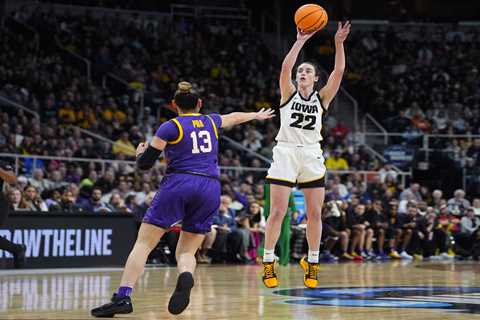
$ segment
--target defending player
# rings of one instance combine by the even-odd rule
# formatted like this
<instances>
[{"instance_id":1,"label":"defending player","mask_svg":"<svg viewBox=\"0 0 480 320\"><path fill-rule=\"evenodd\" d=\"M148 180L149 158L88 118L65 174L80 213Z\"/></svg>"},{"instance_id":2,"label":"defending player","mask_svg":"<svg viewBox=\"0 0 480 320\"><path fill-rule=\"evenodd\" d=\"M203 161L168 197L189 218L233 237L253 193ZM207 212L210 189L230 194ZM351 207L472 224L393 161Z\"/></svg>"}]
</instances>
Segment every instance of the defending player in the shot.
<instances>
[{"instance_id":1,"label":"defending player","mask_svg":"<svg viewBox=\"0 0 480 320\"><path fill-rule=\"evenodd\" d=\"M301 63L296 70L295 83L292 83L292 71L300 51L307 40L312 37L314 33L305 34L298 31L297 40L283 61L279 82L281 94L280 111L281 126L276 138L277 144L273 150L273 162L268 172L267 182L271 184L271 207L266 226L265 239L263 283L270 288L278 286L278 281L274 266L274 249L279 236L281 225L287 210L289 196L292 187L296 185L303 189L307 208L307 240L309 249L307 261L304 257L299 263L304 270L304 283L306 287L313 288L318 284L317 276L318 272L319 249L322 230L321 215L325 192L324 178L326 171L324 160L320 144L321 139L322 117L339 89L345 66L345 56L343 44L350 31L350 22L343 23L339 23L335 38L336 53L335 58L335 66L325 86L319 91L314 90L319 78L318 71L313 63L305 62Z\"/></svg>"},{"instance_id":2,"label":"defending player","mask_svg":"<svg viewBox=\"0 0 480 320\"><path fill-rule=\"evenodd\" d=\"M221 116L217 114L203 115L198 113L203 103L188 82L180 82L173 101L178 110L179 116L162 124L157 131L150 144L142 142L137 148L137 166L144 171L151 168L164 149L167 162L167 173L164 177L140 228L137 240L126 264L118 291L113 295L111 302L92 310L91 315L98 317L111 317L116 314L131 313L133 309L130 295L137 280L142 273L149 253L154 249L162 236L173 225L182 222L182 229L176 250L177 267L179 274L176 287L169 301L168 309L171 314L178 314L185 310L189 303L191 289L194 284L193 273L196 266L195 253L203 242L204 234L210 231L213 217L217 213L220 203L221 187L219 179L219 170L217 161L219 129L253 120L264 120L273 117L273 110L261 110L255 113L246 113L236 112Z\"/></svg>"}]
</instances>

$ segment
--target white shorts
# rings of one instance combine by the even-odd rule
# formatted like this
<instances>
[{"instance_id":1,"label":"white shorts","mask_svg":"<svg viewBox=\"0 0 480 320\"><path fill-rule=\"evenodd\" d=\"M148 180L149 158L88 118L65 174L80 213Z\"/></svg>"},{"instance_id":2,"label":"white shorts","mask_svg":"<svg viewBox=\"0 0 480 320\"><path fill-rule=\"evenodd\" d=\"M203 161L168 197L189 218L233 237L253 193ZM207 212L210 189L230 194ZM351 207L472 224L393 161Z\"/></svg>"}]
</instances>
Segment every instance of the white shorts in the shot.
<instances>
[{"instance_id":1,"label":"white shorts","mask_svg":"<svg viewBox=\"0 0 480 320\"><path fill-rule=\"evenodd\" d=\"M321 148L319 144L309 145L297 145L283 142L279 142L273 149L273 161L267 175L266 180L269 183L283 185L292 187L296 185L301 188L308 188L325 187L325 180L326 168L324 164L325 160Z\"/></svg>"}]
</instances>

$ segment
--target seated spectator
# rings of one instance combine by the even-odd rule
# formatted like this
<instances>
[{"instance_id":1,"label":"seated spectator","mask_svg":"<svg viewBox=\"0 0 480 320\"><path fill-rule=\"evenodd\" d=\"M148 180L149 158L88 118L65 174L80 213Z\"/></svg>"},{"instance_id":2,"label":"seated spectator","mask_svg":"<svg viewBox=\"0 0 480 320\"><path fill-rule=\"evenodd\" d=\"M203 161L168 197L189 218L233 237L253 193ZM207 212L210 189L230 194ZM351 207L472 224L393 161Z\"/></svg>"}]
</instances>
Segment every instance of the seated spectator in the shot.
<instances>
[{"instance_id":1,"label":"seated spectator","mask_svg":"<svg viewBox=\"0 0 480 320\"><path fill-rule=\"evenodd\" d=\"M388 203L387 217L388 227L385 233L385 237L388 242L388 246L389 250L388 256L393 259L401 259L401 258L397 251L397 244L401 241L402 231L398 224L398 210L399 204L396 199L391 199Z\"/></svg>"},{"instance_id":2,"label":"seated spectator","mask_svg":"<svg viewBox=\"0 0 480 320\"><path fill-rule=\"evenodd\" d=\"M335 261L339 259L332 259L331 255L337 243L339 247L339 258L343 260L352 260L355 258L348 253L348 249L350 234L351 230L347 228L346 214L345 210L348 206L347 202L337 201L330 201L325 205L324 214L323 212L324 222L323 224L326 235L324 237L322 231L322 236L325 242L324 249L321 258L325 261Z\"/></svg>"},{"instance_id":3,"label":"seated spectator","mask_svg":"<svg viewBox=\"0 0 480 320\"><path fill-rule=\"evenodd\" d=\"M257 257L257 251L263 238L265 229L266 221L263 213L263 209L257 202L252 202L249 206L247 213L248 219L248 225L252 239L251 240L251 245L248 253L251 259L256 261Z\"/></svg>"},{"instance_id":4,"label":"seated spectator","mask_svg":"<svg viewBox=\"0 0 480 320\"><path fill-rule=\"evenodd\" d=\"M45 212L49 210L47 206L38 193L37 189L33 186L27 186L24 191L24 199L28 208L28 210L33 211L41 211Z\"/></svg>"},{"instance_id":5,"label":"seated spectator","mask_svg":"<svg viewBox=\"0 0 480 320\"><path fill-rule=\"evenodd\" d=\"M387 217L383 209L382 202L379 200L375 200L371 209L366 212L366 216L367 220L372 228L374 232L374 237L376 238L377 250L377 258L382 259L387 259L387 255L384 253L385 239L386 230L387 230L389 226Z\"/></svg>"},{"instance_id":6,"label":"seated spectator","mask_svg":"<svg viewBox=\"0 0 480 320\"><path fill-rule=\"evenodd\" d=\"M476 216L480 216L480 199L478 198L474 198L476 199L473 199L472 207L474 211L475 215Z\"/></svg>"},{"instance_id":7,"label":"seated spectator","mask_svg":"<svg viewBox=\"0 0 480 320\"><path fill-rule=\"evenodd\" d=\"M347 160L343 157L341 155L341 151L339 150L334 150L331 157L327 157L326 162L325 160L325 165L328 170L348 170L349 166Z\"/></svg>"},{"instance_id":8,"label":"seated spectator","mask_svg":"<svg viewBox=\"0 0 480 320\"><path fill-rule=\"evenodd\" d=\"M76 197L75 197L73 192L67 189L63 192L62 197L60 202L56 205L52 205L49 207L49 211L52 212L57 212L72 213L79 212L83 211L83 208L76 204Z\"/></svg>"},{"instance_id":9,"label":"seated spectator","mask_svg":"<svg viewBox=\"0 0 480 320\"><path fill-rule=\"evenodd\" d=\"M23 197L22 192L17 188L11 188L8 190L7 197L8 198L10 205L10 210L17 211L24 211L29 210L29 206L28 205Z\"/></svg>"},{"instance_id":10,"label":"seated spectator","mask_svg":"<svg viewBox=\"0 0 480 320\"><path fill-rule=\"evenodd\" d=\"M436 227L434 233L436 249L438 250L440 254L434 257L430 257L433 259L441 259L448 260L453 258L448 253L448 241L451 230L454 228L454 223L453 221L457 220L450 213L447 205L443 205L440 209L440 212L436 220Z\"/></svg>"},{"instance_id":11,"label":"seated spectator","mask_svg":"<svg viewBox=\"0 0 480 320\"><path fill-rule=\"evenodd\" d=\"M397 222L398 226L401 230L400 240L397 245L401 248L400 251L400 257L403 259L412 260L413 256L407 253L407 249L409 248L412 236L419 226L419 219L417 206L415 202L411 201L406 205L407 212L404 214L399 214Z\"/></svg>"},{"instance_id":12,"label":"seated spectator","mask_svg":"<svg viewBox=\"0 0 480 320\"><path fill-rule=\"evenodd\" d=\"M385 163L383 167L380 169L379 174L381 183L385 183L388 178L390 178L394 181L396 181L398 175L397 171L394 170L392 164L390 163Z\"/></svg>"},{"instance_id":13,"label":"seated spectator","mask_svg":"<svg viewBox=\"0 0 480 320\"><path fill-rule=\"evenodd\" d=\"M221 197L221 202L218 215L213 218L213 226L217 231L217 236L212 248L212 260L216 262L225 261L225 260L239 262L243 261L241 253L247 252L243 242L242 235L236 232L237 227L237 223L235 219L235 213L229 207L233 201L229 196L223 195Z\"/></svg>"},{"instance_id":14,"label":"seated spectator","mask_svg":"<svg viewBox=\"0 0 480 320\"><path fill-rule=\"evenodd\" d=\"M466 215L462 217L460 223L461 227L461 231L455 235L456 252L461 254L463 256L470 256L473 246L476 240L476 232L479 228L480 224L480 218L475 215L474 209L471 207L466 210Z\"/></svg>"},{"instance_id":15,"label":"seated spectator","mask_svg":"<svg viewBox=\"0 0 480 320\"><path fill-rule=\"evenodd\" d=\"M351 233L352 234L350 255L354 257L354 260L364 261L362 260L366 259L371 259L375 258L372 250L373 230L365 216L365 205L361 204L357 204L353 209L353 213L351 213L347 216L347 220L348 228L352 230Z\"/></svg>"},{"instance_id":16,"label":"seated spectator","mask_svg":"<svg viewBox=\"0 0 480 320\"><path fill-rule=\"evenodd\" d=\"M457 189L454 193L454 197L448 200L447 204L450 213L455 214L461 215L466 209L470 207L470 202L466 199L465 198L465 192L461 189Z\"/></svg>"},{"instance_id":17,"label":"seated spectator","mask_svg":"<svg viewBox=\"0 0 480 320\"><path fill-rule=\"evenodd\" d=\"M114 191L111 195L108 204L114 213L115 212L124 212L128 211L126 205L125 207L125 202L122 198L119 192Z\"/></svg>"},{"instance_id":18,"label":"seated spectator","mask_svg":"<svg viewBox=\"0 0 480 320\"><path fill-rule=\"evenodd\" d=\"M83 205L83 209L88 212L95 213L106 213L111 212L113 211L109 204L106 203L101 200L102 198L102 190L98 187L94 187L91 193L91 197L88 202Z\"/></svg>"},{"instance_id":19,"label":"seated spectator","mask_svg":"<svg viewBox=\"0 0 480 320\"><path fill-rule=\"evenodd\" d=\"M128 132L124 132L119 139L114 142L112 149L113 154L117 155L121 153L126 155L130 157L135 157L135 147L129 140L129 136Z\"/></svg>"},{"instance_id":20,"label":"seated spectator","mask_svg":"<svg viewBox=\"0 0 480 320\"><path fill-rule=\"evenodd\" d=\"M28 180L29 184L37 188L38 192L41 193L45 190L51 188L50 183L51 182L44 178L44 172L42 169L36 168L38 169L34 169L32 173L32 177Z\"/></svg>"}]
</instances>

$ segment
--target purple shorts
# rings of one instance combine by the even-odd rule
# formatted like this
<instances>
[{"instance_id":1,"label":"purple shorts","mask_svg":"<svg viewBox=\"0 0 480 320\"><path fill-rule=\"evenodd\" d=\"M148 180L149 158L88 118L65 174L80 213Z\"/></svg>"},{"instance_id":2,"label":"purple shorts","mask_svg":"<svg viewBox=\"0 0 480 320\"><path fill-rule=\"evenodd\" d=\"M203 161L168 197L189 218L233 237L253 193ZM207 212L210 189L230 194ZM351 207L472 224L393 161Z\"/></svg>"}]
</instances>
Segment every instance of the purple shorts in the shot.
<instances>
[{"instance_id":1,"label":"purple shorts","mask_svg":"<svg viewBox=\"0 0 480 320\"><path fill-rule=\"evenodd\" d=\"M220 182L213 178L206 177L189 174L177 174L166 175L160 183L160 187L144 217L143 222L158 226L162 228L167 229L176 224L181 223L183 231L202 234L210 232L213 218L217 213L220 205L221 187Z\"/></svg>"}]
</instances>

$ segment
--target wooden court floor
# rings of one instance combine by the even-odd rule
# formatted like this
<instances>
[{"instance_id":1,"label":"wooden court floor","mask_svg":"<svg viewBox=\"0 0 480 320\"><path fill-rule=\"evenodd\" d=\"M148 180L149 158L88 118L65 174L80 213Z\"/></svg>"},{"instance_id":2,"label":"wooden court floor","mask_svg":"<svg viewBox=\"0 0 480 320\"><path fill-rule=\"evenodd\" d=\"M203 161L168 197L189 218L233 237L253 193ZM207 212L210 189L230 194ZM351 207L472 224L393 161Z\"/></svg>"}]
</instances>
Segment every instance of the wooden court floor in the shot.
<instances>
[{"instance_id":1,"label":"wooden court floor","mask_svg":"<svg viewBox=\"0 0 480 320\"><path fill-rule=\"evenodd\" d=\"M321 269L321 287L315 290L303 289L301 269L297 266L279 267L281 285L277 290L265 289L260 282L260 266L200 266L196 276L196 285L193 289L190 306L182 315L174 317L166 311L167 301L175 283L176 273L175 268L148 268L134 291L134 314L119 316L115 319L240 319L244 320L259 319L410 319L480 319L480 264L471 262L458 263L406 263L397 261L388 263L344 264L324 264ZM107 301L117 286L121 275L121 269L52 269L48 270L0 270L0 319L94 319L89 316L89 309Z\"/></svg>"}]
</instances>

